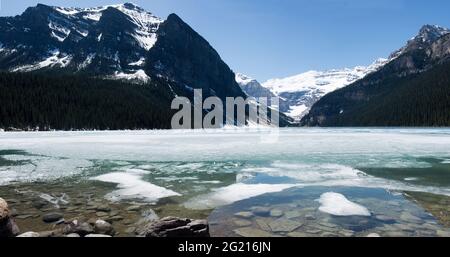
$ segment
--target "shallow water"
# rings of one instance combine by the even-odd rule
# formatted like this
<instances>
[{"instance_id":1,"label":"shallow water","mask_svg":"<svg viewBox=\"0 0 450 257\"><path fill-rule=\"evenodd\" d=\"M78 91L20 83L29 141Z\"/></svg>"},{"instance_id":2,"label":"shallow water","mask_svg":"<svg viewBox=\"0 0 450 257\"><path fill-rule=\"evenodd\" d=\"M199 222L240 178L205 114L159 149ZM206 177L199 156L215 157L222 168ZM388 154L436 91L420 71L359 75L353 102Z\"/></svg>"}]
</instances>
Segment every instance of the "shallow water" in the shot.
<instances>
[{"instance_id":1,"label":"shallow water","mask_svg":"<svg viewBox=\"0 0 450 257\"><path fill-rule=\"evenodd\" d=\"M217 209L210 215L211 230L212 236L240 236L257 237L261 236L320 237L344 237L352 236L363 237L371 235L386 237L421 237L450 236L450 229L440 224L434 217L419 206L409 201L401 194L389 192L383 189L375 189L344 187L306 187L304 188L294 188L278 193L267 194L257 197L237 202ZM323 197L330 194L339 197L328 203L321 201Z\"/></svg>"},{"instance_id":2,"label":"shallow water","mask_svg":"<svg viewBox=\"0 0 450 257\"><path fill-rule=\"evenodd\" d=\"M426 192L450 197L450 129L293 129L255 130L238 129L195 131L137 131L0 133L0 193L13 186L54 183L63 189L67 182L76 187L76 183L99 183L110 185L104 189L92 192L95 196L108 202L122 203L135 202L160 205L164 208L165 203L171 203L171 209L175 205L184 210L208 210L268 193L275 193L292 188L318 186L326 187L332 190L339 187L353 187L399 191ZM44 186L39 189L41 193L52 195L51 189L46 190Z\"/></svg>"}]
</instances>

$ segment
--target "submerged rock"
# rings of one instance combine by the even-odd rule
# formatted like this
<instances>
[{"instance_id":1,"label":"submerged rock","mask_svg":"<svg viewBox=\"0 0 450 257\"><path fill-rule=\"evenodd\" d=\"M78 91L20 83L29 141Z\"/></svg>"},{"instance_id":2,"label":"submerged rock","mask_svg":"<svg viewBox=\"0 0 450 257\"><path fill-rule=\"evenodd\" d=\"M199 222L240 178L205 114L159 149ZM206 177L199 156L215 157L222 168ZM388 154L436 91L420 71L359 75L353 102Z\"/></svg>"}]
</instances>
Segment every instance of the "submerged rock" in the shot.
<instances>
[{"instance_id":1,"label":"submerged rock","mask_svg":"<svg viewBox=\"0 0 450 257\"><path fill-rule=\"evenodd\" d=\"M245 218L250 218L254 216L252 212L239 212L234 214L236 215L234 216Z\"/></svg>"},{"instance_id":2,"label":"submerged rock","mask_svg":"<svg viewBox=\"0 0 450 257\"><path fill-rule=\"evenodd\" d=\"M233 230L234 233L240 236L245 237L272 237L274 236L270 233L266 231L250 227L244 227L246 228L241 228Z\"/></svg>"},{"instance_id":3,"label":"submerged rock","mask_svg":"<svg viewBox=\"0 0 450 257\"><path fill-rule=\"evenodd\" d=\"M236 218L232 219L233 223L237 226L242 227L244 227L252 225L252 222L248 220L244 219L243 219Z\"/></svg>"},{"instance_id":4,"label":"submerged rock","mask_svg":"<svg viewBox=\"0 0 450 257\"><path fill-rule=\"evenodd\" d=\"M285 219L278 219L273 221L268 224L272 231L275 232L289 232L293 231L302 226L303 226L303 223L291 220Z\"/></svg>"},{"instance_id":5,"label":"submerged rock","mask_svg":"<svg viewBox=\"0 0 450 257\"><path fill-rule=\"evenodd\" d=\"M272 209L270 212L270 216L273 217L279 217L283 216L283 211L278 209Z\"/></svg>"},{"instance_id":6,"label":"submerged rock","mask_svg":"<svg viewBox=\"0 0 450 257\"><path fill-rule=\"evenodd\" d=\"M80 222L76 220L75 220L67 224L63 229L63 234L70 234L75 233L80 235L81 236L86 236L86 235L94 233L94 229L89 223L85 222Z\"/></svg>"},{"instance_id":7,"label":"submerged rock","mask_svg":"<svg viewBox=\"0 0 450 257\"><path fill-rule=\"evenodd\" d=\"M12 237L18 235L20 231L13 218L11 215L7 202L4 199L0 198L0 237Z\"/></svg>"},{"instance_id":8,"label":"submerged rock","mask_svg":"<svg viewBox=\"0 0 450 257\"><path fill-rule=\"evenodd\" d=\"M194 220L183 218L171 217L167 217L160 220L151 223L145 226L139 230L139 235L147 237L209 237L209 226L206 220Z\"/></svg>"},{"instance_id":9,"label":"submerged rock","mask_svg":"<svg viewBox=\"0 0 450 257\"><path fill-rule=\"evenodd\" d=\"M270 208L266 207L262 207L258 206L259 207L252 207L251 209L253 213L257 216L269 216L270 214Z\"/></svg>"},{"instance_id":10,"label":"submerged rock","mask_svg":"<svg viewBox=\"0 0 450 257\"><path fill-rule=\"evenodd\" d=\"M63 219L63 215L60 213L48 213L43 216L42 220L47 223L51 223L56 222Z\"/></svg>"}]
</instances>

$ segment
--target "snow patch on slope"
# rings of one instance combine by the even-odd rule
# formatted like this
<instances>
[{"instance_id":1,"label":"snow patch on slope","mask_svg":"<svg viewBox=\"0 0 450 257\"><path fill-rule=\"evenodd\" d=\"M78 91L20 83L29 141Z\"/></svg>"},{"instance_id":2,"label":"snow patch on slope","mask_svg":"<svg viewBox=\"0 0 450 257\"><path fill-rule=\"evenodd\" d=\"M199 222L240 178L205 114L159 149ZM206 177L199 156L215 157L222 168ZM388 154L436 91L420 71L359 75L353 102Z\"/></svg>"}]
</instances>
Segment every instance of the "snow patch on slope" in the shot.
<instances>
[{"instance_id":1,"label":"snow patch on slope","mask_svg":"<svg viewBox=\"0 0 450 257\"><path fill-rule=\"evenodd\" d=\"M25 72L37 70L47 67L53 67L57 66L62 68L67 66L71 61L73 56L62 54L58 49L54 49L56 50L49 51L49 57L38 63L30 65L27 65L19 67L12 69L12 72Z\"/></svg>"},{"instance_id":2,"label":"snow patch on slope","mask_svg":"<svg viewBox=\"0 0 450 257\"><path fill-rule=\"evenodd\" d=\"M109 5L93 8L68 8L54 7L55 10L64 15L68 16L81 15L85 20L98 21L101 19L103 11L109 8L114 8L127 15L131 22L136 25L136 30L131 35L141 47L147 50L151 49L157 40L156 32L161 24L164 20L156 16L133 4L127 3L125 4ZM59 40L64 37L59 36L58 39ZM97 40L100 41L101 37Z\"/></svg>"},{"instance_id":3,"label":"snow patch on slope","mask_svg":"<svg viewBox=\"0 0 450 257\"><path fill-rule=\"evenodd\" d=\"M247 85L252 82L256 80L248 76L241 73L236 73L236 81L241 87Z\"/></svg>"},{"instance_id":4,"label":"snow patch on slope","mask_svg":"<svg viewBox=\"0 0 450 257\"><path fill-rule=\"evenodd\" d=\"M91 61L95 58L96 54L94 53L92 53L88 55L83 63L80 64L78 68L80 70L85 68L93 62Z\"/></svg>"},{"instance_id":5,"label":"snow patch on slope","mask_svg":"<svg viewBox=\"0 0 450 257\"><path fill-rule=\"evenodd\" d=\"M353 68L335 69L326 71L310 71L286 78L268 80L264 83L262 85L270 90L275 94L281 97L289 103L290 109L286 114L299 121L303 116L307 114L312 105L325 95L353 83L378 70L392 60L380 58L370 65L366 67L362 66L358 66Z\"/></svg>"},{"instance_id":6,"label":"snow patch on slope","mask_svg":"<svg viewBox=\"0 0 450 257\"><path fill-rule=\"evenodd\" d=\"M144 70L140 69L141 70L137 70L135 73L131 73L117 72L116 73L113 77L115 79L124 80L128 80L130 81L135 80L139 81L146 82L150 80L150 77L146 74Z\"/></svg>"},{"instance_id":7,"label":"snow patch on slope","mask_svg":"<svg viewBox=\"0 0 450 257\"><path fill-rule=\"evenodd\" d=\"M128 64L131 66L143 66L145 62L145 58L143 57L141 57L138 61L130 63Z\"/></svg>"}]
</instances>

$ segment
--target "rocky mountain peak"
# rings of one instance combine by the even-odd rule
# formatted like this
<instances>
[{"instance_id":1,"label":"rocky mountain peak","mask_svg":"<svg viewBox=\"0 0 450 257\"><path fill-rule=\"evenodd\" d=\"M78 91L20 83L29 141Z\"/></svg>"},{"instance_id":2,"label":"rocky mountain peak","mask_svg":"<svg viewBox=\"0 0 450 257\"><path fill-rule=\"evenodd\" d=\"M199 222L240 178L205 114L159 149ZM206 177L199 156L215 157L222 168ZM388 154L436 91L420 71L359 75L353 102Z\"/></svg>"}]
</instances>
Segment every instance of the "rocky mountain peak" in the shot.
<instances>
[{"instance_id":1,"label":"rocky mountain peak","mask_svg":"<svg viewBox=\"0 0 450 257\"><path fill-rule=\"evenodd\" d=\"M449 33L450 33L450 30L446 28L436 25L425 25L420 29L419 34L412 40L418 40L425 43L431 43L435 41L441 37Z\"/></svg>"},{"instance_id":2,"label":"rocky mountain peak","mask_svg":"<svg viewBox=\"0 0 450 257\"><path fill-rule=\"evenodd\" d=\"M417 35L409 40L406 45L398 50L391 54L390 59L394 59L407 52L413 51L419 49L423 49L429 46L445 35L450 33L450 29L446 28L436 25L424 25L419 31Z\"/></svg>"}]
</instances>

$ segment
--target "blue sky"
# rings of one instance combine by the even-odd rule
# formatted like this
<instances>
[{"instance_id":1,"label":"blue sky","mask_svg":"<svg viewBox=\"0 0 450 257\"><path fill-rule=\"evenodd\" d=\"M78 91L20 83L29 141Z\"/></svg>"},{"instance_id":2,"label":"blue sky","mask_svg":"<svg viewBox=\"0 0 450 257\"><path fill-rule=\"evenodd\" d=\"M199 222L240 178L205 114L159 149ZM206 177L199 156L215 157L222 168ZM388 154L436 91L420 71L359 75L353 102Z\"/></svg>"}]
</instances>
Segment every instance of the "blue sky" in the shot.
<instances>
[{"instance_id":1,"label":"blue sky","mask_svg":"<svg viewBox=\"0 0 450 257\"><path fill-rule=\"evenodd\" d=\"M313 69L319 70L369 64L378 57L386 57L394 50L402 46L410 38L415 35L423 24L437 24L450 28L450 21L448 13L450 9L450 1L444 0L264 0L135 0L132 1L156 15L164 18L171 13L176 13L207 39L234 71L245 73L262 81L272 78L289 76ZM117 0L79 0L68 1L42 0L38 1L28 0L1 0L0 16L19 15L27 6L35 6L38 2L51 5L88 7L125 2Z\"/></svg>"}]
</instances>

